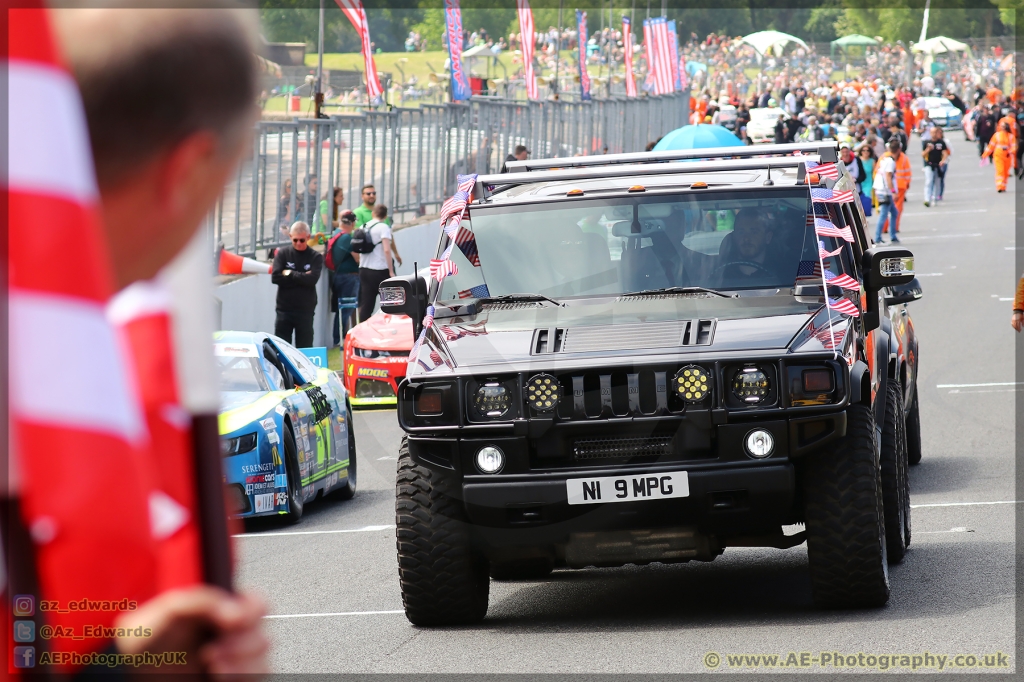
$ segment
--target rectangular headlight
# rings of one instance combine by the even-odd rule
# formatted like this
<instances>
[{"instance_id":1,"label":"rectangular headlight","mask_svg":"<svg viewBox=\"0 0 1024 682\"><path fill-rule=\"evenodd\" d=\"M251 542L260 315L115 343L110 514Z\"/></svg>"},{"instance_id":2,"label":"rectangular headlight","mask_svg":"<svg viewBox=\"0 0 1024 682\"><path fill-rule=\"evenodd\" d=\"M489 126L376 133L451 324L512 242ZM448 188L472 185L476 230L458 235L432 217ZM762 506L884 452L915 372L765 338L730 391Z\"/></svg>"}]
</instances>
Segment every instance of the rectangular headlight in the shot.
<instances>
[{"instance_id":1,"label":"rectangular headlight","mask_svg":"<svg viewBox=\"0 0 1024 682\"><path fill-rule=\"evenodd\" d=\"M248 452L256 448L257 440L257 434L255 432L232 438L221 438L221 451L223 456L230 456Z\"/></svg>"}]
</instances>

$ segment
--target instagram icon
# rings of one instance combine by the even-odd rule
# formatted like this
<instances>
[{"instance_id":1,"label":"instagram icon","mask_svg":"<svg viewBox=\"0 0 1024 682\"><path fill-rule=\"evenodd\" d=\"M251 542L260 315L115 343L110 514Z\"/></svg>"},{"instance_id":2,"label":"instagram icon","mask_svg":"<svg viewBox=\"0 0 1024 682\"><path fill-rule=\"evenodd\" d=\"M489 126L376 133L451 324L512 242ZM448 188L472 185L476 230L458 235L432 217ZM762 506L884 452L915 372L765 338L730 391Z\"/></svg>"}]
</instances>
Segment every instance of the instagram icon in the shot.
<instances>
[{"instance_id":1,"label":"instagram icon","mask_svg":"<svg viewBox=\"0 0 1024 682\"><path fill-rule=\"evenodd\" d=\"M13 599L13 613L15 617L30 617L34 615L35 607L35 598L31 595L15 595Z\"/></svg>"}]
</instances>

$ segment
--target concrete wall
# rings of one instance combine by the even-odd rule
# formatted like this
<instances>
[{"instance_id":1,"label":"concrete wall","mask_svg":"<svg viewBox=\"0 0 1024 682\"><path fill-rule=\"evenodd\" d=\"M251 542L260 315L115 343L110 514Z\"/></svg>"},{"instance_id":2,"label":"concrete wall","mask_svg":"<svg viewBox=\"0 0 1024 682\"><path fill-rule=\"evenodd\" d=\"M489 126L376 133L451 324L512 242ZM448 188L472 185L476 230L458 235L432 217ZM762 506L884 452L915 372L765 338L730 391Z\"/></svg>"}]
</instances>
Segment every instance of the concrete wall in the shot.
<instances>
[{"instance_id":1,"label":"concrete wall","mask_svg":"<svg viewBox=\"0 0 1024 682\"><path fill-rule=\"evenodd\" d=\"M274 332L276 288L269 275L246 275L218 283L215 287L216 306L219 310L219 329L237 331L260 331L270 333ZM430 259L435 256L439 235L439 220L397 229L394 236L398 250L403 259L403 264L396 269L398 274L412 274L413 263L417 262L421 270L428 267ZM318 305L314 320L314 346L330 346L333 314L329 312L328 287L328 272L325 267L318 286Z\"/></svg>"}]
</instances>

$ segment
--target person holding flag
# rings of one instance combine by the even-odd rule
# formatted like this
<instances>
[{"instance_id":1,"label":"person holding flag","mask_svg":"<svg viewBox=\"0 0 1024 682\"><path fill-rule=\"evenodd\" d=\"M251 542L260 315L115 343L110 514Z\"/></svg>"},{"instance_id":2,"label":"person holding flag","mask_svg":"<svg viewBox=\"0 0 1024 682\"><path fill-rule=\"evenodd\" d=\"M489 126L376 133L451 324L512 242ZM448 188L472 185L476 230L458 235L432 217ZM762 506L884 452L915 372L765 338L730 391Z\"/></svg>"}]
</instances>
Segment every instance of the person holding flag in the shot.
<instances>
[{"instance_id":1,"label":"person holding flag","mask_svg":"<svg viewBox=\"0 0 1024 682\"><path fill-rule=\"evenodd\" d=\"M257 89L252 65L255 25L240 12L166 9L72 9L49 12L39 5L10 11L9 84L32 96L11 100L9 176L10 374L12 476L3 529L5 544L30 570L11 575L3 591L60 603L86 598L133 604L125 611L46 613L46 624L73 627L88 624L149 629L148 637L49 639L31 660L56 672L98 672L75 662L94 653L132 654L184 651L186 660L175 671L188 674L266 673L268 641L261 627L262 601L230 592L230 561L212 565L210 546L228 546L221 480L202 479L188 466L207 441L207 426L180 409L175 364L186 354L210 353L208 336L203 348L175 349L171 329L189 326L176 314L171 318L155 280L188 244L248 146ZM75 246L77 267L64 278L36 266L31 236L41 218L61 241ZM63 67L49 26L53 19L82 93ZM125 98L152 104L145 112L177 111L173 122L123 106ZM60 401L48 400L39 387L64 386ZM214 413L211 452L219 469ZM27 666L29 655L24 652L12 665ZM202 494L204 483L213 485L216 497ZM65 362L53 363L54 342ZM48 379L47 366L60 373Z\"/></svg>"}]
</instances>

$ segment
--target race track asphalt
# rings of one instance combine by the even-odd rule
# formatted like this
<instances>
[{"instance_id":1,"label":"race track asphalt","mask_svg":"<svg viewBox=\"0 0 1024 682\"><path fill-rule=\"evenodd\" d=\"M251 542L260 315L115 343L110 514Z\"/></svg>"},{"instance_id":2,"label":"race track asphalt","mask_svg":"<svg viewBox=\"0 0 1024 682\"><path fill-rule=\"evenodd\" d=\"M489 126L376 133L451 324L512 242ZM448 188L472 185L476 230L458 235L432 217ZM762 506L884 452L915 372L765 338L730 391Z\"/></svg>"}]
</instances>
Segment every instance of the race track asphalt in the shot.
<instances>
[{"instance_id":1,"label":"race track asphalt","mask_svg":"<svg viewBox=\"0 0 1024 682\"><path fill-rule=\"evenodd\" d=\"M925 297L911 308L921 347L920 389L924 451L922 464L912 468L913 542L903 564L891 567L892 599L885 608L859 611L819 611L811 603L805 545L787 550L731 548L711 563L558 571L538 582L492 582L489 613L481 625L427 630L413 627L403 615L396 566L394 503L396 456L401 436L393 411L361 412L355 418L359 464L359 490L353 501L322 500L307 506L306 517L295 527L272 522L255 523L236 541L240 585L263 594L269 603L273 669L278 672L447 673L687 673L736 669L766 672L864 672L882 667L881 659L858 658L856 667L753 668L731 665L727 654L768 654L811 653L922 655L917 670L928 669L924 652L948 656L943 665L949 671L957 654L1009 654L1008 665L991 672L1015 671L1014 518L1014 399L1019 396L1014 369L1014 334L1009 324L1015 281L1014 184L1006 194L995 193L991 167L979 168L975 149L952 131L954 152L944 202L934 209L922 206L923 178L918 155L912 152L914 178L902 225L903 243L914 251ZM891 670L909 670L896 661Z\"/></svg>"}]
</instances>

